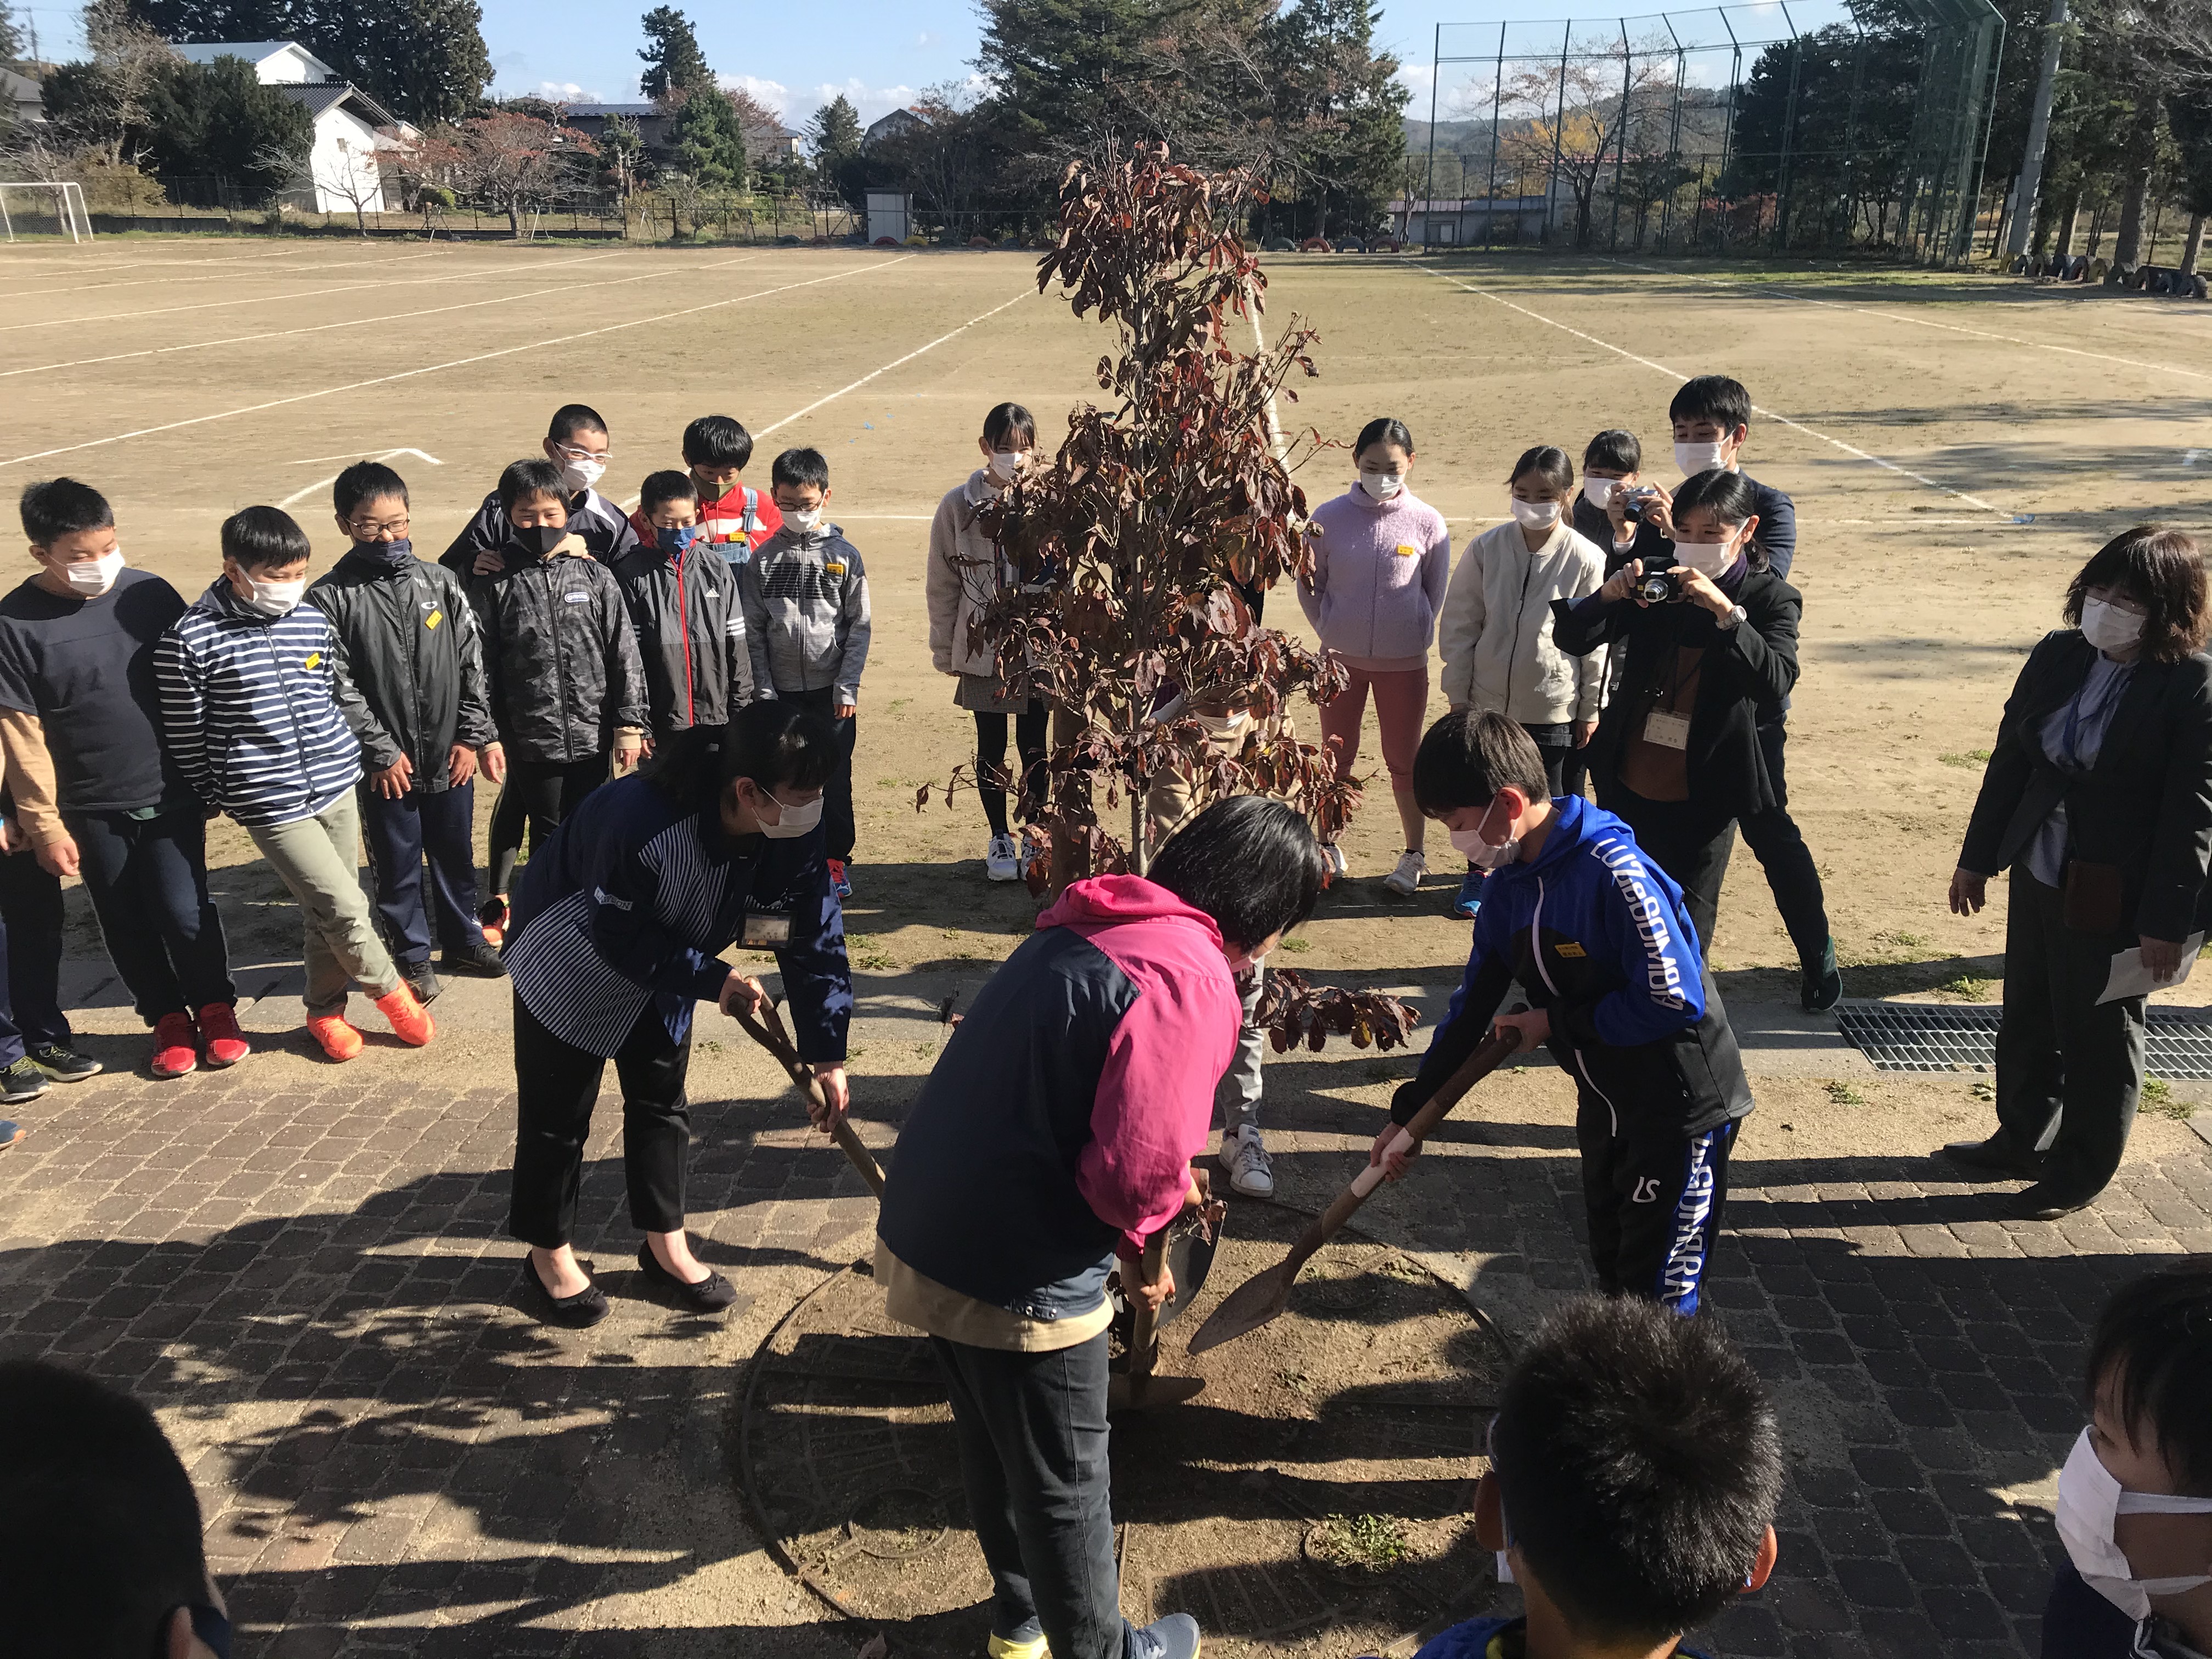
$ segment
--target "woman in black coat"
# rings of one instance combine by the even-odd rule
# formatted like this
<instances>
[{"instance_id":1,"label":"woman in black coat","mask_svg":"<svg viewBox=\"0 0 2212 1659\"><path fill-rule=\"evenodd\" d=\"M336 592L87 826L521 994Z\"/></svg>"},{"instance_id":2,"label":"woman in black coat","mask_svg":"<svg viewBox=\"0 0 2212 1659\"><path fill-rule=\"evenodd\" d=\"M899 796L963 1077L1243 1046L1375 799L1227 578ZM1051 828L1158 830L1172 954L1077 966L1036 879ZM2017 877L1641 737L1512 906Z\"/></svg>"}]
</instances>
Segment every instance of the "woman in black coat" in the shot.
<instances>
[{"instance_id":1,"label":"woman in black coat","mask_svg":"<svg viewBox=\"0 0 2212 1659\"><path fill-rule=\"evenodd\" d=\"M2178 970L2186 940L2204 927L2208 861L2212 860L2212 662L2202 652L2212 623L2203 555L2185 533L2139 526L2106 544L2072 580L2063 614L2070 627L2046 635L2031 654L2006 705L1948 896L1954 913L1978 912L1991 874L2009 871L2002 1024L1996 1044L1996 1132L1985 1140L1947 1146L1944 1155L1974 1170L2036 1181L2020 1200L2023 1215L2048 1219L2085 1207L2115 1174L2136 1110L2144 1073L2144 1000L2141 994L2101 1003L2116 953L2135 950L2160 979Z\"/></svg>"},{"instance_id":2,"label":"woman in black coat","mask_svg":"<svg viewBox=\"0 0 2212 1659\"><path fill-rule=\"evenodd\" d=\"M1674 498L1675 599L1644 598L1645 562L1632 558L1595 593L1578 601L1554 601L1554 642L1579 656L1611 642L1625 642L1625 667L1588 751L1599 804L1631 824L1639 845L1680 887L1702 950L1709 952L1721 886L1734 843L1736 820L1777 805L1757 727L1760 711L1778 707L1798 679L1797 635L1802 602L1799 592L1765 568L1751 485L1738 474L1716 469L1690 477Z\"/></svg>"}]
</instances>

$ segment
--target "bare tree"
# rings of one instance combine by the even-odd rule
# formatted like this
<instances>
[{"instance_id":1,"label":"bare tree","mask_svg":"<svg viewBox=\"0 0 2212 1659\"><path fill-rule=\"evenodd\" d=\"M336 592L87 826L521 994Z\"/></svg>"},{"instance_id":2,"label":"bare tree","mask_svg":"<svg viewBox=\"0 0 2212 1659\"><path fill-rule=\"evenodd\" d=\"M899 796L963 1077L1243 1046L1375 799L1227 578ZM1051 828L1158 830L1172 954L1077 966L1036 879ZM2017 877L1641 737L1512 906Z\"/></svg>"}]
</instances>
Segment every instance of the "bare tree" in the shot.
<instances>
[{"instance_id":1,"label":"bare tree","mask_svg":"<svg viewBox=\"0 0 2212 1659\"><path fill-rule=\"evenodd\" d=\"M1587 246L1591 237L1595 200L1610 176L1626 166L1626 149L1634 131L1664 103L1673 88L1673 59L1656 48L1635 48L1623 40L1601 55L1577 57L1528 69L1511 77L1505 88L1506 100L1542 112L1534 121L1504 137L1500 153L1518 175L1540 174L1565 181L1576 205L1575 246Z\"/></svg>"}]
</instances>

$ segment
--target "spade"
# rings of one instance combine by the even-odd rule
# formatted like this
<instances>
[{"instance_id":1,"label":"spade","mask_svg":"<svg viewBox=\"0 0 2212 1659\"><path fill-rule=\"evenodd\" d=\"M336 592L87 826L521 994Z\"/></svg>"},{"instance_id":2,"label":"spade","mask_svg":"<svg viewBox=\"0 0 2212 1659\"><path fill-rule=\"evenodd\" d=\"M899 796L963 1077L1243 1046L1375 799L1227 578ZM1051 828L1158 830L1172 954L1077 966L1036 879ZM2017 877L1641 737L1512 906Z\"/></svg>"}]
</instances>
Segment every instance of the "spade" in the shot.
<instances>
[{"instance_id":1,"label":"spade","mask_svg":"<svg viewBox=\"0 0 2212 1659\"><path fill-rule=\"evenodd\" d=\"M734 1002L728 1010L732 1017L782 1065L795 1086L817 1104L824 1103L820 1086L809 1065L800 1057L785 1026L779 1007L772 1001L763 1000L761 1015ZM879 1199L883 1194L885 1177L878 1164L846 1119L840 1119L833 1133L839 1147Z\"/></svg>"}]
</instances>

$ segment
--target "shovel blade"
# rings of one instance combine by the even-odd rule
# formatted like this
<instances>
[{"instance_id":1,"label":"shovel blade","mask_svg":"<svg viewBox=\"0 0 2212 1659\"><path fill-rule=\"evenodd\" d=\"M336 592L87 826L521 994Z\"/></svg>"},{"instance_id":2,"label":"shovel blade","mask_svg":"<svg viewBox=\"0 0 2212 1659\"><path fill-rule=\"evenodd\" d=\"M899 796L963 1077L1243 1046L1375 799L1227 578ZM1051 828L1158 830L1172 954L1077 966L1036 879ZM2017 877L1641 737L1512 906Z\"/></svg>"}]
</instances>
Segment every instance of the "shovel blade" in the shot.
<instances>
[{"instance_id":1,"label":"shovel blade","mask_svg":"<svg viewBox=\"0 0 2212 1659\"><path fill-rule=\"evenodd\" d=\"M1203 1391L1206 1385L1204 1378L1181 1376L1150 1374L1133 1377L1126 1374L1116 1374L1109 1379L1108 1406L1109 1415L1136 1410L1146 1410L1187 1402Z\"/></svg>"},{"instance_id":2,"label":"shovel blade","mask_svg":"<svg viewBox=\"0 0 2212 1659\"><path fill-rule=\"evenodd\" d=\"M1188 1352L1200 1353L1243 1336L1272 1321L1285 1310L1294 1275L1291 1263L1286 1261L1249 1279L1225 1297L1187 1344Z\"/></svg>"}]
</instances>

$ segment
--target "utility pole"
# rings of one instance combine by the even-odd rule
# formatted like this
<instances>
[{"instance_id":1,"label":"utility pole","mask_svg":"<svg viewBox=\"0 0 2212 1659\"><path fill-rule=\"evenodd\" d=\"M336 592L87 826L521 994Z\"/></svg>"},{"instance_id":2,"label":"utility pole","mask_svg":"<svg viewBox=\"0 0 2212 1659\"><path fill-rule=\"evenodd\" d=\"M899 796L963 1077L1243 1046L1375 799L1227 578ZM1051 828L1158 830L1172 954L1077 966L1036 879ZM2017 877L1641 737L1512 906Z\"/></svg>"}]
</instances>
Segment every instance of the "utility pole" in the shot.
<instances>
[{"instance_id":1,"label":"utility pole","mask_svg":"<svg viewBox=\"0 0 2212 1659\"><path fill-rule=\"evenodd\" d=\"M2013 221L2007 246L2008 260L2016 260L2027 252L2033 234L2036 204L2046 150L2051 116L2067 19L2067 0L2051 0L2045 31L2039 74L2024 154L2017 181Z\"/></svg>"}]
</instances>

